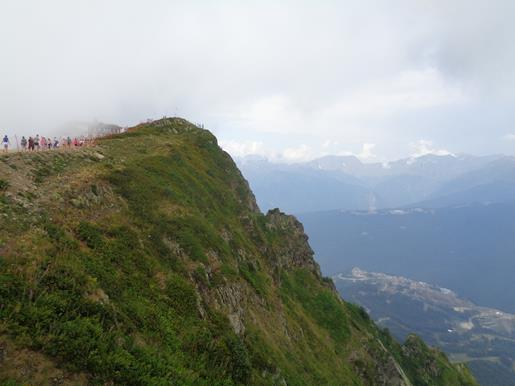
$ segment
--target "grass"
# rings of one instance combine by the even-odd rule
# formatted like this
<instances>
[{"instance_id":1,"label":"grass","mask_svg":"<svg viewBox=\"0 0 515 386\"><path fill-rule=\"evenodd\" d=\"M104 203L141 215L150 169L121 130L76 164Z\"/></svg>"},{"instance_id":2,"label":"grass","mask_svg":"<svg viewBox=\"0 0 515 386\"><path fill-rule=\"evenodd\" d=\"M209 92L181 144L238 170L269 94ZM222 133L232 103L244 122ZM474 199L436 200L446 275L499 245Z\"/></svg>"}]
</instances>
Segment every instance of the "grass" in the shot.
<instances>
[{"instance_id":1,"label":"grass","mask_svg":"<svg viewBox=\"0 0 515 386\"><path fill-rule=\"evenodd\" d=\"M0 167L9 177L15 172L7 163L16 164L16 173L27 178L0 180L0 191L11 193L0 198L0 228L0 331L18 351L30 350L44 355L52 364L72 374L85 374L90 384L153 385L267 385L285 382L290 385L319 384L362 384L379 378L380 363L387 361L378 341L382 336L362 309L342 302L326 281L310 268L279 264L287 253L310 253L305 239L296 234L293 223L285 217L284 226L274 228L271 218L257 211L251 192L230 157L218 148L215 136L180 119L164 119L100 141L98 148L66 153L12 155ZM416 380L422 364L405 356L398 343L387 341L391 351ZM22 370L14 377L0 368L0 382L31 383ZM244 326L243 332L236 333L232 326L236 321ZM434 379L419 378L431 385ZM449 365L449 374L459 371ZM97 151L105 157L94 157Z\"/></svg>"}]
</instances>

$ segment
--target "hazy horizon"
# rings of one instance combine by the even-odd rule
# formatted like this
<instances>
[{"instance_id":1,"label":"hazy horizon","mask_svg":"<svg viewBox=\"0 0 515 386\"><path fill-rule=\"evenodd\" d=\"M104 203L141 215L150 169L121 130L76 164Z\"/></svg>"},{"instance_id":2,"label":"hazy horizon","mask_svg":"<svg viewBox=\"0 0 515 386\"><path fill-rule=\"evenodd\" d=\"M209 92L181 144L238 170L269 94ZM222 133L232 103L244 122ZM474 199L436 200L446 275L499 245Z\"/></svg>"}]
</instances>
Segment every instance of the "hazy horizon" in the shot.
<instances>
[{"instance_id":1,"label":"hazy horizon","mask_svg":"<svg viewBox=\"0 0 515 386\"><path fill-rule=\"evenodd\" d=\"M482 154L481 155L469 153L453 153L437 154L430 152L417 152L396 158L378 160L380 159L369 159L361 157L360 154L346 153L341 154L335 153L322 153L306 159L292 159L284 158L282 153L277 153L262 154L258 153L250 153L243 155L235 155L231 154L230 149L223 149L226 151L238 162L242 161L243 162L250 160L265 160L271 163L278 164L285 164L306 163L329 157L354 157L362 163L365 164L386 164L399 161L419 158L426 156L433 156L444 157L449 156L454 158L473 157L507 157L514 158L515 154L500 153Z\"/></svg>"}]
</instances>

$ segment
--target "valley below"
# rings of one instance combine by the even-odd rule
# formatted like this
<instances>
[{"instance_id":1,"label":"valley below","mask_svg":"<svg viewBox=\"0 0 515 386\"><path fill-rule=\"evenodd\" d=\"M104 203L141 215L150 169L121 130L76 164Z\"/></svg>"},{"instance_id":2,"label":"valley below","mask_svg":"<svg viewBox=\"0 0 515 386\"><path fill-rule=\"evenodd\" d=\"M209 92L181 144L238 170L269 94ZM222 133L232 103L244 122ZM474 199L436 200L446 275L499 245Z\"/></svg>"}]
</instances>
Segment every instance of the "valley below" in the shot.
<instances>
[{"instance_id":1,"label":"valley below","mask_svg":"<svg viewBox=\"0 0 515 386\"><path fill-rule=\"evenodd\" d=\"M381 326L388 329L397 339L403 340L411 333L416 333L431 345L441 348L453 361L466 362L480 383L487 386L515 385L515 315L497 309L479 306L471 301L461 297L452 290L399 276L368 272L357 268L333 276L333 280L339 292L345 299L363 306L375 321Z\"/></svg>"},{"instance_id":2,"label":"valley below","mask_svg":"<svg viewBox=\"0 0 515 386\"><path fill-rule=\"evenodd\" d=\"M402 208L372 211L331 211L307 213L299 215L324 273L330 276L359 267L366 271L387 273L435 284L441 287L449 288L478 305L500 309L506 312L515 313L515 283L512 278L515 267L513 256L515 248L515 205L506 203L464 205L445 208Z\"/></svg>"}]
</instances>

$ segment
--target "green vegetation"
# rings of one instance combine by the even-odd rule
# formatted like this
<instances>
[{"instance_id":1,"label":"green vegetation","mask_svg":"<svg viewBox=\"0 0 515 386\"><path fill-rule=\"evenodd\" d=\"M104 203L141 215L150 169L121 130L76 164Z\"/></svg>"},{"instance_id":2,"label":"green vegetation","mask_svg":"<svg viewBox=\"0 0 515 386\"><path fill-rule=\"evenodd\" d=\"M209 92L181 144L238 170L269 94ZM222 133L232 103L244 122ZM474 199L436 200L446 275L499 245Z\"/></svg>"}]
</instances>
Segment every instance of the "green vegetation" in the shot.
<instances>
[{"instance_id":1,"label":"green vegetation","mask_svg":"<svg viewBox=\"0 0 515 386\"><path fill-rule=\"evenodd\" d=\"M53 384L45 374L53 374L65 384L176 385L238 385L375 384L381 379L402 378L394 361L403 367L414 385L474 384L465 369L451 366L445 356L420 344L401 347L376 327L363 310L340 300L329 281L322 279L299 223L278 212L265 216L258 211L252 194L229 156L220 150L213 135L180 119L167 119L139 126L125 134L103 139L96 148L71 152L13 155L8 161L17 168L0 165L7 178L0 183L0 189L9 192L0 202L0 348L10 346L4 359L0 355L0 384ZM425 368L434 362L445 371L435 374Z\"/></svg>"},{"instance_id":2,"label":"green vegetation","mask_svg":"<svg viewBox=\"0 0 515 386\"><path fill-rule=\"evenodd\" d=\"M9 186L8 182L2 179L0 179L0 191L4 191L7 190L8 186Z\"/></svg>"},{"instance_id":3,"label":"green vegetation","mask_svg":"<svg viewBox=\"0 0 515 386\"><path fill-rule=\"evenodd\" d=\"M301 304L305 312L310 316L322 327L327 330L330 335L337 344L337 347L344 347L350 336L350 326L348 314L342 306L340 301L335 297L333 292L326 288L320 288L319 284L308 271L296 271L292 274L285 274L283 280L283 291L286 304Z\"/></svg>"}]
</instances>

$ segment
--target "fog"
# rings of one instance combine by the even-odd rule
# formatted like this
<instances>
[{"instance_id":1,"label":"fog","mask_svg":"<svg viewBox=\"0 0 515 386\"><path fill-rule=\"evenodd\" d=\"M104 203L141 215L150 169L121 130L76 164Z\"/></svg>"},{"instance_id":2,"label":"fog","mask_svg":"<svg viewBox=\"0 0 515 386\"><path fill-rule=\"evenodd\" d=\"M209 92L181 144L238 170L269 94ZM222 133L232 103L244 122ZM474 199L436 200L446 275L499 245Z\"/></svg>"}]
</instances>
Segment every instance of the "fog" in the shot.
<instances>
[{"instance_id":1,"label":"fog","mask_svg":"<svg viewBox=\"0 0 515 386\"><path fill-rule=\"evenodd\" d=\"M323 154L357 154L367 159L382 160L417 153L422 145L432 153L515 153L515 113L513 109L515 78L515 49L513 44L515 5L514 1L285 1L277 2L195 1L43 1L3 0L0 4L0 134L61 133L68 122L99 120L128 126L150 118L178 115L205 125L217 134L223 146L236 156L255 153L287 160L307 159Z\"/></svg>"}]
</instances>

